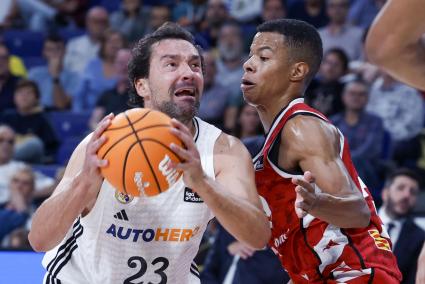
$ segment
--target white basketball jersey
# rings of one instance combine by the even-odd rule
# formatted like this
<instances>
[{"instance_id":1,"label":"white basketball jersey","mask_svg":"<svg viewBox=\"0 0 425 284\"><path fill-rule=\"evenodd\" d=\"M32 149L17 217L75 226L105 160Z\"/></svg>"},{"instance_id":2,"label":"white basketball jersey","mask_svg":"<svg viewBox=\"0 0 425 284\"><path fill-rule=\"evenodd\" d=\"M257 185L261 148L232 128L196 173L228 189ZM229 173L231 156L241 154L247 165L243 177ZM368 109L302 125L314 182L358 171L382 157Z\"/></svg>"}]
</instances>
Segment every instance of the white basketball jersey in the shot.
<instances>
[{"instance_id":1,"label":"white basketball jersey","mask_svg":"<svg viewBox=\"0 0 425 284\"><path fill-rule=\"evenodd\" d=\"M213 214L198 195L185 186L181 177L169 190L154 197L139 197L133 198L117 192L108 182L104 181L95 205L87 216L78 218L62 242L44 256L43 265L47 270L43 283L114 284L149 283L153 284L176 283L200 283L198 270L193 260L198 251L200 242L208 222L213 218ZM200 154L203 169L208 176L215 178L213 159L213 149L221 130L195 117L194 122L196 129L195 142Z\"/></svg>"}]
</instances>

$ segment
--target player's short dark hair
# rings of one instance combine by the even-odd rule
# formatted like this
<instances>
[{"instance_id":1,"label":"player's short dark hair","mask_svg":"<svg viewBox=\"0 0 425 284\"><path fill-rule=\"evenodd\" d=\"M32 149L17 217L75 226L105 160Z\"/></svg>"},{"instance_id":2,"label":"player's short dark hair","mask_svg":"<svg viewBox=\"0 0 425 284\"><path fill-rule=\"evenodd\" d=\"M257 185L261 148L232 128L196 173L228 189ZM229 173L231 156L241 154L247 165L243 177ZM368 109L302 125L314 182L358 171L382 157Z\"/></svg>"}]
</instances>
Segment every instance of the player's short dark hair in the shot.
<instances>
[{"instance_id":1,"label":"player's short dark hair","mask_svg":"<svg viewBox=\"0 0 425 284\"><path fill-rule=\"evenodd\" d=\"M323 54L322 42L319 34L313 26L301 20L289 19L278 19L265 22L257 27L257 32L273 32L282 34L284 37L284 45L288 48L289 52L290 61L293 62L301 61L305 62L309 65L310 69L305 81L306 85L308 85L314 77L318 71L320 66Z\"/></svg>"},{"instance_id":2,"label":"player's short dark hair","mask_svg":"<svg viewBox=\"0 0 425 284\"><path fill-rule=\"evenodd\" d=\"M195 43L195 40L192 34L177 24L170 22L166 22L154 32L145 36L137 42L132 51L132 56L128 64L128 71L131 89L130 92L130 96L128 104L131 106L143 106L143 98L137 95L134 84L137 79L146 78L149 76L150 65L152 49L152 45L160 41L168 39L179 39L187 41L193 45L198 51L201 61L202 72L204 73L204 61L201 47Z\"/></svg>"},{"instance_id":3,"label":"player's short dark hair","mask_svg":"<svg viewBox=\"0 0 425 284\"><path fill-rule=\"evenodd\" d=\"M328 49L325 53L324 57L325 57L330 54L335 54L342 63L344 72L345 73L348 71L349 67L349 58L347 54L343 49L335 47L335 48Z\"/></svg>"},{"instance_id":4,"label":"player's short dark hair","mask_svg":"<svg viewBox=\"0 0 425 284\"><path fill-rule=\"evenodd\" d=\"M422 182L423 182L420 176L414 171L410 169L406 168L399 168L389 173L386 179L385 186L386 187L392 186L391 185L397 177L402 176L406 176L417 182L419 186L419 188L422 188Z\"/></svg>"}]
</instances>

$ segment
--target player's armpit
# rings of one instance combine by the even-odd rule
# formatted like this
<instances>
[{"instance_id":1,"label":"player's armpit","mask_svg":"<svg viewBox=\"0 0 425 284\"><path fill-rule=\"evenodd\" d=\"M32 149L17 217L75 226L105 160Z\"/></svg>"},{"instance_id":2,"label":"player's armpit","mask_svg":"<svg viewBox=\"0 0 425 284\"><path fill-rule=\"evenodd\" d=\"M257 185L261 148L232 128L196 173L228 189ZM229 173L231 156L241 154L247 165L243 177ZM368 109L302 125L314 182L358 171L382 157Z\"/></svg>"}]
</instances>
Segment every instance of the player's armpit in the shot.
<instances>
[{"instance_id":1,"label":"player's armpit","mask_svg":"<svg viewBox=\"0 0 425 284\"><path fill-rule=\"evenodd\" d=\"M312 209L308 213L327 222L337 226L345 228L364 227L368 225L370 220L370 211L364 198L361 191L351 177L341 158L340 153L342 147L339 134L336 128L330 124L317 118L313 117L300 116L290 120L282 132L282 139L281 148L279 152L279 165L284 168L290 165L294 168L301 169L303 172L310 171L314 177L316 190L312 192L315 194L315 203Z\"/></svg>"},{"instance_id":2,"label":"player's armpit","mask_svg":"<svg viewBox=\"0 0 425 284\"><path fill-rule=\"evenodd\" d=\"M238 240L245 243L254 248L259 249L263 248L269 240L271 232L267 218L262 208L256 188L255 183L254 172L250 155L242 143L237 139L225 134L221 134L216 143L214 150L214 165L216 176L216 180L206 179L202 190L198 190L197 192L211 209L224 228Z\"/></svg>"}]
</instances>

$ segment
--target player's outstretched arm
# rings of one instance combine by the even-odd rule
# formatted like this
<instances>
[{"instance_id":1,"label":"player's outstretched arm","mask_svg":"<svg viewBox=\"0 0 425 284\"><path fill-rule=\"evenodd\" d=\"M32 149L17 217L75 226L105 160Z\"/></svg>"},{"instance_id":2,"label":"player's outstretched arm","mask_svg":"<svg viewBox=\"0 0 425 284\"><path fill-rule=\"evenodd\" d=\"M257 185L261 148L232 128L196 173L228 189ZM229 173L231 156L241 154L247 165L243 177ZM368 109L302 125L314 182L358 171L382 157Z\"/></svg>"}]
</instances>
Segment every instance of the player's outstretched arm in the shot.
<instances>
[{"instance_id":1,"label":"player's outstretched arm","mask_svg":"<svg viewBox=\"0 0 425 284\"><path fill-rule=\"evenodd\" d=\"M371 61L384 69L390 74L399 80L411 85L421 90L425 90L425 43L422 37L425 32L425 22L424 18L425 12L425 0L389 0L382 9L372 25L366 40L366 49L368 57Z\"/></svg>"},{"instance_id":2,"label":"player's outstretched arm","mask_svg":"<svg viewBox=\"0 0 425 284\"><path fill-rule=\"evenodd\" d=\"M74 151L66 168L63 179L59 183L54 192L37 210L34 214L31 229L29 235L29 240L32 246L35 251L46 251L51 249L60 243L78 216L86 213L91 209L95 202L103 179L98 168L106 165L106 161L98 159L96 153L99 148L106 140L102 133L108 127L113 116L107 115L99 124L95 131L81 142Z\"/></svg>"},{"instance_id":3,"label":"player's outstretched arm","mask_svg":"<svg viewBox=\"0 0 425 284\"><path fill-rule=\"evenodd\" d=\"M185 161L184 162L173 166L184 171L184 180L186 185L196 191L199 195L209 207L226 230L233 235L236 239L256 249L262 249L267 243L271 234L268 220L262 208L256 188L255 184L254 171L250 155L242 143L238 139L222 133L216 142L214 150L214 164L216 179L214 180L205 175L202 169L199 155L190 132L184 125L174 119L172 124L176 127L173 133L179 136L187 147L187 150L173 144L172 149L178 153Z\"/></svg>"},{"instance_id":4,"label":"player's outstretched arm","mask_svg":"<svg viewBox=\"0 0 425 284\"><path fill-rule=\"evenodd\" d=\"M282 143L280 147L284 147L285 157L281 156L283 151L279 151L279 165L286 169L288 165L281 162L290 163L290 168L300 168L305 173L303 178L294 178L293 183L297 184L296 190L297 196L295 203L296 212L300 218L310 214L326 222L342 228L349 228L366 227L370 221L370 211L360 189L356 185L350 176L340 156L341 149L338 131L331 125L315 117L298 116L289 121L282 132Z\"/></svg>"}]
</instances>

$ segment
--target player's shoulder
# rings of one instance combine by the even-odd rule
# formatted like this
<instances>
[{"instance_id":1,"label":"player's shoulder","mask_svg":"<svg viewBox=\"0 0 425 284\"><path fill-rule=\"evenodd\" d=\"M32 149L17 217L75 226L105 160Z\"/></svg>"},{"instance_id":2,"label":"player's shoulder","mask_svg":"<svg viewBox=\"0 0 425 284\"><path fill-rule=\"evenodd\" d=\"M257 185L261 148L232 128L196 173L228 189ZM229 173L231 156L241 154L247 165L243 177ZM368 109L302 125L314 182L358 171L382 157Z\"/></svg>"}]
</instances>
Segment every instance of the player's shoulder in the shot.
<instances>
[{"instance_id":1,"label":"player's shoulder","mask_svg":"<svg viewBox=\"0 0 425 284\"><path fill-rule=\"evenodd\" d=\"M236 137L223 132L222 132L217 139L215 144L214 151L215 154L230 154L232 155L249 154L246 148L242 142L241 141L241 140Z\"/></svg>"},{"instance_id":2,"label":"player's shoulder","mask_svg":"<svg viewBox=\"0 0 425 284\"><path fill-rule=\"evenodd\" d=\"M337 129L333 124L318 117L309 115L298 115L288 120L281 134L282 142L284 143L292 149L297 149L305 152L314 151L331 147L339 143L339 133Z\"/></svg>"}]
</instances>

